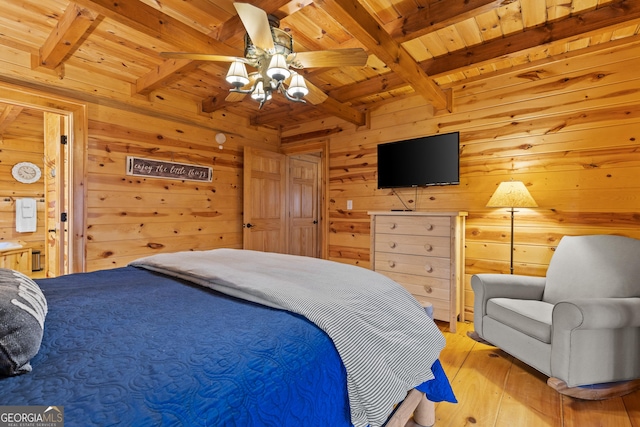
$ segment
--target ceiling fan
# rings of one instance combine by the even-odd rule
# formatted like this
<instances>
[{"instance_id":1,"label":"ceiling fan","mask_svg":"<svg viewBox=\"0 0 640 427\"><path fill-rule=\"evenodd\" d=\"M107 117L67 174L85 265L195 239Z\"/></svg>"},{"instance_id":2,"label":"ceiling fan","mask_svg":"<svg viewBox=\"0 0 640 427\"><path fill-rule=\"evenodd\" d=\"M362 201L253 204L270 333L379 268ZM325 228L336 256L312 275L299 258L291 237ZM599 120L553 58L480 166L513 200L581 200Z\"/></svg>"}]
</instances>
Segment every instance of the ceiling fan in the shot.
<instances>
[{"instance_id":1,"label":"ceiling fan","mask_svg":"<svg viewBox=\"0 0 640 427\"><path fill-rule=\"evenodd\" d=\"M226 79L233 87L225 100L233 102L241 100L248 94L259 103L259 109L271 98L274 92L280 93L287 99L294 102L306 102L304 96L314 105L323 102L328 96L313 85L307 85L303 77L293 69L348 66L365 66L368 57L365 51L359 48L339 49L320 51L294 52L293 47L293 37L279 28L279 20L272 16L267 16L266 12L250 4L235 2L234 6L242 23L246 30L244 57L239 57L200 53L176 52L162 52L161 56L168 58L223 62L231 63ZM248 75L246 65L257 70Z\"/></svg>"}]
</instances>

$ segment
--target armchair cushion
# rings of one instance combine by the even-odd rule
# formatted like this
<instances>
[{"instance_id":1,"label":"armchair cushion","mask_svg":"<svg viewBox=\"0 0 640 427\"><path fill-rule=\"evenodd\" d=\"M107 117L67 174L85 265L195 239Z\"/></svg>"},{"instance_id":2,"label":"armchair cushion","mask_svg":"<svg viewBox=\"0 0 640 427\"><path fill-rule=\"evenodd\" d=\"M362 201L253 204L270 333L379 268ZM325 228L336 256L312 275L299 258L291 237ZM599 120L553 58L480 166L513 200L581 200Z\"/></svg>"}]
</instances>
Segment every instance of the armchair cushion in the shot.
<instances>
[{"instance_id":1,"label":"armchair cushion","mask_svg":"<svg viewBox=\"0 0 640 427\"><path fill-rule=\"evenodd\" d=\"M640 240L632 239L627 237L611 235L592 235L590 236L564 236L558 245L549 265L546 276L546 284L543 297L544 301L554 304L561 301L574 298L640 297L640 264L639 260L640 252Z\"/></svg>"},{"instance_id":2,"label":"armchair cushion","mask_svg":"<svg viewBox=\"0 0 640 427\"><path fill-rule=\"evenodd\" d=\"M486 314L492 318L504 324L510 325L514 329L545 343L551 343L551 331L553 305L545 302L532 300L523 300L507 298L492 298L487 302Z\"/></svg>"}]
</instances>

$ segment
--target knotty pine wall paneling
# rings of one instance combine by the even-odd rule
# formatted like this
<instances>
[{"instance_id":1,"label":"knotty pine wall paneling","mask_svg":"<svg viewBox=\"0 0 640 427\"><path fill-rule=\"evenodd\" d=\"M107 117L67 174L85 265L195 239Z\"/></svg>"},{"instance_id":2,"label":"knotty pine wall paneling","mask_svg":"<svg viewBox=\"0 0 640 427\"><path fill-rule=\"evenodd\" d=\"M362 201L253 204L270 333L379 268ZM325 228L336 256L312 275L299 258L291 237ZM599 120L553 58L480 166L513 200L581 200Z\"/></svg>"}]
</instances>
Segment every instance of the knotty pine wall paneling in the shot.
<instances>
[{"instance_id":1,"label":"knotty pine wall paneling","mask_svg":"<svg viewBox=\"0 0 640 427\"><path fill-rule=\"evenodd\" d=\"M640 77L640 43L629 47L595 51L587 55L537 63L493 77L489 74L453 86L454 112L434 114L421 98L415 97L389 103L371 112L368 125L359 128L333 119L306 124L283 130L283 138L338 127L343 131L330 135L329 222L328 254L332 260L368 267L370 260L369 210L404 209L403 203L420 211L467 211L466 245L465 309L469 317L474 309L470 278L475 273L509 273L510 217L507 209L486 208L486 203L500 182L512 179L524 181L540 208L518 210L515 216L514 273L544 276L554 250L563 235L614 234L640 238ZM381 143L458 130L461 138L460 153L461 185L397 190L378 190L376 179L376 145ZM353 210L347 210L347 200L353 200Z\"/></svg>"},{"instance_id":2,"label":"knotty pine wall paneling","mask_svg":"<svg viewBox=\"0 0 640 427\"><path fill-rule=\"evenodd\" d=\"M221 247L242 248L242 190L243 146L248 145L267 150L277 150L279 139L276 131L245 126L223 131L228 139L221 151L215 141L216 122L207 127L199 123L187 124L182 121L173 121L109 107L91 105L89 119L87 230L86 258L88 271L123 266L137 258L158 253L192 250L207 250ZM212 183L131 176L125 174L126 156L133 156L213 167L213 179ZM225 129L221 122L219 128Z\"/></svg>"}]
</instances>

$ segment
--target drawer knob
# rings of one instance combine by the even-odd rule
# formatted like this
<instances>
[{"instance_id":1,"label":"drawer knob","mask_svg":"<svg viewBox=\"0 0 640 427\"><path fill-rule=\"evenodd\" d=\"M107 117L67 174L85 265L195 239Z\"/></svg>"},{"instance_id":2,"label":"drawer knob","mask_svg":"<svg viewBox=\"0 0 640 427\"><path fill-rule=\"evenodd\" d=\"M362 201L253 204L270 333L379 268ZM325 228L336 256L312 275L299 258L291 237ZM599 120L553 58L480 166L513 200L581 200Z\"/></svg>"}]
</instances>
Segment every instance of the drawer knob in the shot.
<instances>
[{"instance_id":1,"label":"drawer knob","mask_svg":"<svg viewBox=\"0 0 640 427\"><path fill-rule=\"evenodd\" d=\"M397 226L397 224L395 223L390 223L389 226L390 229L392 230L396 228Z\"/></svg>"},{"instance_id":2,"label":"drawer knob","mask_svg":"<svg viewBox=\"0 0 640 427\"><path fill-rule=\"evenodd\" d=\"M389 267L394 268L396 265L395 261L390 260L388 263L389 265Z\"/></svg>"},{"instance_id":3,"label":"drawer knob","mask_svg":"<svg viewBox=\"0 0 640 427\"><path fill-rule=\"evenodd\" d=\"M432 287L428 286L424 286L424 289L426 293L431 294L433 291Z\"/></svg>"},{"instance_id":4,"label":"drawer knob","mask_svg":"<svg viewBox=\"0 0 640 427\"><path fill-rule=\"evenodd\" d=\"M425 270L429 273L433 272L433 267L429 265L425 265Z\"/></svg>"},{"instance_id":5,"label":"drawer knob","mask_svg":"<svg viewBox=\"0 0 640 427\"><path fill-rule=\"evenodd\" d=\"M396 248L397 244L394 242L389 242L389 247L392 248Z\"/></svg>"},{"instance_id":6,"label":"drawer knob","mask_svg":"<svg viewBox=\"0 0 640 427\"><path fill-rule=\"evenodd\" d=\"M430 232L434 228L432 224L427 224L425 227L427 231L428 229Z\"/></svg>"},{"instance_id":7,"label":"drawer knob","mask_svg":"<svg viewBox=\"0 0 640 427\"><path fill-rule=\"evenodd\" d=\"M424 247L427 252L431 252L433 249L432 245L428 244L425 244Z\"/></svg>"}]
</instances>

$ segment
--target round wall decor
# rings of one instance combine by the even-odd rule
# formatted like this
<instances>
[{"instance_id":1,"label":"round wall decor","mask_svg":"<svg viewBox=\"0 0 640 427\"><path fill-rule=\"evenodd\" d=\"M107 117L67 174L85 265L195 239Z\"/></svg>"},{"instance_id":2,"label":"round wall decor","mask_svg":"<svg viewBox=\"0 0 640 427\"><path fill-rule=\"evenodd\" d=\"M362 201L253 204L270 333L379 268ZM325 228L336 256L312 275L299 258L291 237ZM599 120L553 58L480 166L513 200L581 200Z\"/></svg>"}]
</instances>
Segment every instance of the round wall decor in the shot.
<instances>
[{"instance_id":1,"label":"round wall decor","mask_svg":"<svg viewBox=\"0 0 640 427\"><path fill-rule=\"evenodd\" d=\"M12 174L14 178L18 181L22 183L30 184L38 181L41 176L41 172L40 168L36 165L30 162L20 162L13 166L12 170Z\"/></svg>"}]
</instances>

